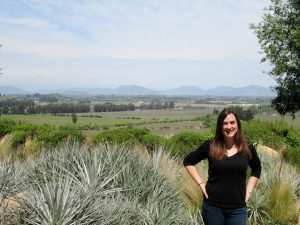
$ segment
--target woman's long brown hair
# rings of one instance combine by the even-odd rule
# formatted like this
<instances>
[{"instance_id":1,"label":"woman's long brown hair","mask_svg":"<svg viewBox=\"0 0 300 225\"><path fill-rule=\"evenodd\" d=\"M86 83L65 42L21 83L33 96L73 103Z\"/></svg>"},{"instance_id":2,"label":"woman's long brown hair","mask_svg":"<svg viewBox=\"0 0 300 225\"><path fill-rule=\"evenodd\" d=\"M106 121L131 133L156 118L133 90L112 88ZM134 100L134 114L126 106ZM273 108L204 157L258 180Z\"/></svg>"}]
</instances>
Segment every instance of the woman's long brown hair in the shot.
<instances>
[{"instance_id":1,"label":"woman's long brown hair","mask_svg":"<svg viewBox=\"0 0 300 225\"><path fill-rule=\"evenodd\" d=\"M225 119L229 114L233 114L235 117L237 122L238 128L236 135L234 136L235 142L238 152L241 152L245 154L250 158L251 158L251 152L246 141L242 132L241 123L238 115L233 110L229 108L224 108L219 114L217 121L216 131L215 136L210 146L210 156L215 159L220 160L225 158L226 156L226 150L224 137L222 132L223 126L223 122Z\"/></svg>"}]
</instances>

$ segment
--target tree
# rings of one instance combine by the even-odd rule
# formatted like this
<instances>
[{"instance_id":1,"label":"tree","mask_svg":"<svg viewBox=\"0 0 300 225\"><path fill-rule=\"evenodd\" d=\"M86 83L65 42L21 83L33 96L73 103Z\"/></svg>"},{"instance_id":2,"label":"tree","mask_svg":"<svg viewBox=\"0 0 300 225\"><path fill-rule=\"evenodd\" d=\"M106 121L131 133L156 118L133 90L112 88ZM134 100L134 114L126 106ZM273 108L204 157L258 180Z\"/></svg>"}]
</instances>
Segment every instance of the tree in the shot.
<instances>
[{"instance_id":1,"label":"tree","mask_svg":"<svg viewBox=\"0 0 300 225\"><path fill-rule=\"evenodd\" d=\"M219 113L219 109L218 111L215 107L213 110L213 114L216 115L220 114Z\"/></svg>"},{"instance_id":2,"label":"tree","mask_svg":"<svg viewBox=\"0 0 300 225\"><path fill-rule=\"evenodd\" d=\"M76 113L72 113L72 120L75 125L76 123L78 118Z\"/></svg>"},{"instance_id":3,"label":"tree","mask_svg":"<svg viewBox=\"0 0 300 225\"><path fill-rule=\"evenodd\" d=\"M254 117L255 112L250 108L246 110L245 111L242 107L238 106L231 106L232 110L234 110L241 120L246 121L252 120Z\"/></svg>"},{"instance_id":4,"label":"tree","mask_svg":"<svg viewBox=\"0 0 300 225\"><path fill-rule=\"evenodd\" d=\"M173 101L169 101L168 104L168 108L170 109L174 109L175 105L175 102Z\"/></svg>"},{"instance_id":5,"label":"tree","mask_svg":"<svg viewBox=\"0 0 300 225\"><path fill-rule=\"evenodd\" d=\"M268 60L271 64L272 68L269 73L276 81L278 85L275 88L277 95L272 102L273 107L282 115L290 114L294 117L296 112L300 110L300 15L300 0L271 0L271 4L266 10L261 22L256 25L252 24L251 27L255 32L264 55L261 62Z\"/></svg>"}]
</instances>

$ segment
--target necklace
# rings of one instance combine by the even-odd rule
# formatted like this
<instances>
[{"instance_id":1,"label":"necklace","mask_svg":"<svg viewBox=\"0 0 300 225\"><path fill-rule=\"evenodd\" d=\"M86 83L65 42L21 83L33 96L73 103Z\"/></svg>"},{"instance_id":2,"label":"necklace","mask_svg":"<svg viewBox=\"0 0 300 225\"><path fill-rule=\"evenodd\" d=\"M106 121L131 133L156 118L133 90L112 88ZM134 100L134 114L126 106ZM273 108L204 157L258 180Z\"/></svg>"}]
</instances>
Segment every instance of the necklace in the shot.
<instances>
[{"instance_id":1,"label":"necklace","mask_svg":"<svg viewBox=\"0 0 300 225\"><path fill-rule=\"evenodd\" d=\"M227 146L225 143L224 145L227 151L228 150L229 150L237 146L235 145L237 144L230 145L232 146Z\"/></svg>"}]
</instances>

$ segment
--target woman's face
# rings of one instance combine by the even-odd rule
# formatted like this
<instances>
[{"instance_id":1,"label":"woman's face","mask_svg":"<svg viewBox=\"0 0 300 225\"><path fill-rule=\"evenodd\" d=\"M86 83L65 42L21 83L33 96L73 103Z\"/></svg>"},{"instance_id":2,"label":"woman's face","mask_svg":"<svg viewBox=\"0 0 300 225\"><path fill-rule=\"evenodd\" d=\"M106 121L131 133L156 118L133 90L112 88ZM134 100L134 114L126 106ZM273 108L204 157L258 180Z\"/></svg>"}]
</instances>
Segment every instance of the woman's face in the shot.
<instances>
[{"instance_id":1,"label":"woman's face","mask_svg":"<svg viewBox=\"0 0 300 225\"><path fill-rule=\"evenodd\" d=\"M230 114L226 116L223 122L222 129L222 133L225 139L231 138L235 138L234 137L238 130L238 126L236 118L234 115L235 114Z\"/></svg>"}]
</instances>

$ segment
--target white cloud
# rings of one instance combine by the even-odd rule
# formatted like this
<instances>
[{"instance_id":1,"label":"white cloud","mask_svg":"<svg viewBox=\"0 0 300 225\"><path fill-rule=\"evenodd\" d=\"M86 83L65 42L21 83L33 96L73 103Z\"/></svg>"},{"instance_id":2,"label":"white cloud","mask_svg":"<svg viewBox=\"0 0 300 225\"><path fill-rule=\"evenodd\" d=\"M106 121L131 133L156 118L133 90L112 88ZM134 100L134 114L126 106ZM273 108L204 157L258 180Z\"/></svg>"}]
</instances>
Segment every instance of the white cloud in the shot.
<instances>
[{"instance_id":1,"label":"white cloud","mask_svg":"<svg viewBox=\"0 0 300 225\"><path fill-rule=\"evenodd\" d=\"M52 57L83 57L136 58L180 58L203 59L239 57L257 57L257 46L254 36L248 27L251 20L256 20L256 15L249 5L253 7L252 1L215 1L125 1L106 1L102 2L92 1L84 4L74 1L67 1L63 4L59 1L23 1L33 11L38 11L39 15L31 18L21 16L17 19L5 18L2 24L6 29L7 38L4 43L9 51L16 52L16 45L23 54L26 50L29 54L38 53ZM243 5L247 5L250 9L248 13ZM28 42L28 46L24 47L23 42ZM9 25L20 25L17 28ZM61 12L55 11L58 7ZM229 6L224 8L224 4ZM12 41L8 40L13 37ZM15 42L19 41L19 45Z\"/></svg>"},{"instance_id":2,"label":"white cloud","mask_svg":"<svg viewBox=\"0 0 300 225\"><path fill-rule=\"evenodd\" d=\"M0 9L0 31L2 50L0 56L6 72L9 76L1 80L7 82L20 78L20 73L36 82L36 74L43 74L39 78L42 83L52 83L57 86L60 80L71 80L71 76L77 76L73 83L84 84L93 84L93 80L104 80L108 85L127 82L139 84L145 83L155 85L153 78L166 77L164 82L174 85L185 83L185 78L190 78L192 83L197 83L197 74L206 70L198 67L193 71L185 68L185 63L179 63L183 68L176 66L176 60L166 66L159 66L155 63L146 65L142 62L147 59L167 63L161 59L195 60L204 67L207 60L214 62L218 65L221 60L245 60L242 65L247 66L247 60L257 61L257 65L252 69L253 73L259 73L259 64L258 45L255 35L249 28L249 23L258 21L267 2L266 0L218 0L214 1L204 0L131 0L127 1L119 0L90 1L28 0L6 1ZM129 67L121 66L117 63L111 63L108 67L102 62L108 59L123 59L125 64L133 60L137 60L135 64L130 63ZM220 71L213 70L211 77L222 82ZM227 67L225 71L228 76L240 74L243 69L230 71ZM68 64L62 66L59 61ZM175 74L172 80L169 74ZM243 81L249 80L242 76ZM190 74L184 74L185 69ZM149 73L155 71L155 76ZM90 81L83 80L88 77Z\"/></svg>"}]
</instances>

